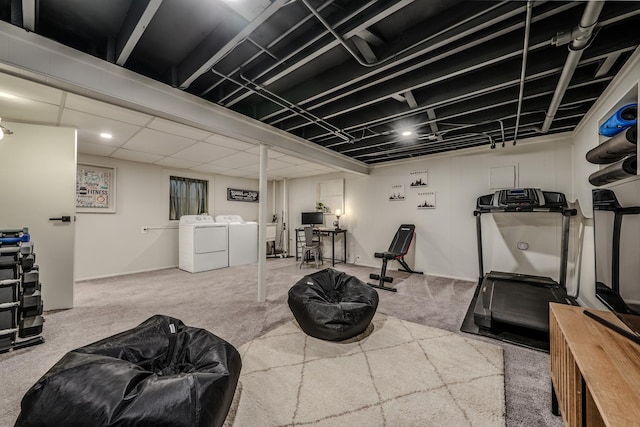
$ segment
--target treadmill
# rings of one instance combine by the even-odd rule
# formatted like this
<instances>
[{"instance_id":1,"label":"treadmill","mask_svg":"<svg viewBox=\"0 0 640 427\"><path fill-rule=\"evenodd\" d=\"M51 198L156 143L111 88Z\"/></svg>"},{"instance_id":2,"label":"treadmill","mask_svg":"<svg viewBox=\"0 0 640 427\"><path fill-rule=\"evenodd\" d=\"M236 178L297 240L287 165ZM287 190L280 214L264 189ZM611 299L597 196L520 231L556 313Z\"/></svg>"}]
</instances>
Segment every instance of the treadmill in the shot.
<instances>
[{"instance_id":1,"label":"treadmill","mask_svg":"<svg viewBox=\"0 0 640 427\"><path fill-rule=\"evenodd\" d=\"M478 198L474 215L476 219L479 266L479 286L474 312L474 323L482 329L489 330L495 328L516 327L522 330L549 334L549 302L578 305L575 299L566 293L566 282L570 218L576 215L576 210L568 208L565 195L561 193L544 191L534 188L517 188L501 190ZM548 277L494 271L484 274L481 220L481 214L503 212L517 214L525 214L529 212L545 212L561 214L563 218L562 227L560 272L559 283Z\"/></svg>"}]
</instances>

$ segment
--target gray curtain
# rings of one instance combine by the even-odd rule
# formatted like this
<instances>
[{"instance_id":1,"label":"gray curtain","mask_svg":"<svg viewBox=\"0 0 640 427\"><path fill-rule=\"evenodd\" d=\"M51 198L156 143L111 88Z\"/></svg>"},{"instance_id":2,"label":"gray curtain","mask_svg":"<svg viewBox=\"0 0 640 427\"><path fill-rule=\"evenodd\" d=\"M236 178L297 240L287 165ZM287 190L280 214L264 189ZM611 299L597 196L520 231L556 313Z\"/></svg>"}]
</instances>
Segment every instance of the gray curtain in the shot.
<instances>
[{"instance_id":1,"label":"gray curtain","mask_svg":"<svg viewBox=\"0 0 640 427\"><path fill-rule=\"evenodd\" d=\"M183 215L197 215L207 212L207 191L208 181L177 177L170 177L170 220L178 219Z\"/></svg>"}]
</instances>

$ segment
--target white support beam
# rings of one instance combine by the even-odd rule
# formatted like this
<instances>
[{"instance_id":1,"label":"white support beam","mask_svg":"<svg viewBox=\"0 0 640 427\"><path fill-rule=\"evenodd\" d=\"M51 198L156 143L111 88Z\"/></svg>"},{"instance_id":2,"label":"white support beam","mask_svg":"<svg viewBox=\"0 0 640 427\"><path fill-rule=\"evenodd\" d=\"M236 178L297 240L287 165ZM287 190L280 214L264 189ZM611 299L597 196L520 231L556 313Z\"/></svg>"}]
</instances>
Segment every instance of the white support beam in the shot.
<instances>
[{"instance_id":1,"label":"white support beam","mask_svg":"<svg viewBox=\"0 0 640 427\"><path fill-rule=\"evenodd\" d=\"M121 32L116 41L116 64L121 66L125 64L134 48L140 39L142 35L160 6L163 0L150 0L144 1L138 0L132 2L125 19Z\"/></svg>"},{"instance_id":2,"label":"white support beam","mask_svg":"<svg viewBox=\"0 0 640 427\"><path fill-rule=\"evenodd\" d=\"M438 123L434 121L437 119L434 108L430 108L426 110L428 118L429 118L430 122L429 124L432 132L435 134L438 141L443 141L442 137L439 133L439 129L437 124Z\"/></svg>"},{"instance_id":3,"label":"white support beam","mask_svg":"<svg viewBox=\"0 0 640 427\"><path fill-rule=\"evenodd\" d=\"M399 94L392 94L391 97L392 98L397 101L403 103L407 102L406 101L406 98L403 96Z\"/></svg>"},{"instance_id":4,"label":"white support beam","mask_svg":"<svg viewBox=\"0 0 640 427\"><path fill-rule=\"evenodd\" d=\"M417 108L419 106L418 105L412 92L410 90L403 93L407 103L411 109Z\"/></svg>"},{"instance_id":5,"label":"white support beam","mask_svg":"<svg viewBox=\"0 0 640 427\"><path fill-rule=\"evenodd\" d=\"M22 0L22 25L24 29L34 32L35 30L35 26L36 18L35 20L36 10L36 0Z\"/></svg>"},{"instance_id":6,"label":"white support beam","mask_svg":"<svg viewBox=\"0 0 640 427\"><path fill-rule=\"evenodd\" d=\"M367 42L363 39L358 36L355 36L350 39L361 54L367 63L371 64L372 63L377 62L377 58L375 54Z\"/></svg>"},{"instance_id":7,"label":"white support beam","mask_svg":"<svg viewBox=\"0 0 640 427\"><path fill-rule=\"evenodd\" d=\"M599 66L596 72L594 77L597 78L601 77L607 74L611 69L620 56L621 52L615 52L610 55L606 57L606 58Z\"/></svg>"},{"instance_id":8,"label":"white support beam","mask_svg":"<svg viewBox=\"0 0 640 427\"><path fill-rule=\"evenodd\" d=\"M370 168L363 162L355 160L286 132L207 101L193 95L133 72L117 65L78 51L0 20L0 71L101 101L142 112L254 144L265 143L286 154L349 172L366 175Z\"/></svg>"},{"instance_id":9,"label":"white support beam","mask_svg":"<svg viewBox=\"0 0 640 427\"><path fill-rule=\"evenodd\" d=\"M357 36L364 40L371 45L375 46L379 46L385 43L384 42L379 36L378 36L373 33L369 30L368 29L364 29L357 34L355 35Z\"/></svg>"}]
</instances>

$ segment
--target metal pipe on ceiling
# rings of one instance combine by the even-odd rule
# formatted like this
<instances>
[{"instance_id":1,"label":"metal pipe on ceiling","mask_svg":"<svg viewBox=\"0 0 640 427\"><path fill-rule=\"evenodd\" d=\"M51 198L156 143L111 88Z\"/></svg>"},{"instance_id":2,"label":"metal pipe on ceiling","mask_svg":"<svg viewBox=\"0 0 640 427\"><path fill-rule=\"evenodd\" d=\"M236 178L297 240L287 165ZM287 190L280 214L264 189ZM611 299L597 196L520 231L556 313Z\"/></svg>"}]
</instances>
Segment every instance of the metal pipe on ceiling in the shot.
<instances>
[{"instance_id":1,"label":"metal pipe on ceiling","mask_svg":"<svg viewBox=\"0 0 640 427\"><path fill-rule=\"evenodd\" d=\"M578 27L571 31L571 35L572 39L568 46L569 52L566 61L553 97L546 115L545 120L541 128L541 132L545 133L549 131L551 124L560 105L571 79L585 48L589 45L593 31L597 24L598 19L604 5L604 1L596 1L592 0L587 3Z\"/></svg>"},{"instance_id":2,"label":"metal pipe on ceiling","mask_svg":"<svg viewBox=\"0 0 640 427\"><path fill-rule=\"evenodd\" d=\"M417 58L449 44L515 16L525 10L524 8L517 8L478 24L469 29L439 41L418 51L402 57L392 62L366 72L358 77L333 88L329 91L322 92L298 103L307 104L324 97L337 90L344 89L357 83L371 78L400 64ZM372 81L356 90L361 90L374 85L379 85L388 80L419 68L427 66L439 60L447 57L466 49L470 49L484 41L492 39L520 28L523 25L518 23L505 28L481 40L476 38L456 49L450 49L440 54L393 73L384 76L380 79ZM574 7L575 3L569 3L558 7L550 11L541 13L531 21L541 20ZM355 90L339 92L337 95L315 104L310 108L317 108L325 104L351 95ZM427 38L410 47L410 49L422 43L426 43L434 37L443 35L459 25L458 23ZM469 22L478 17L488 13L507 2L503 2L485 11L479 13L462 21L461 23ZM277 111L259 119L264 121L282 114L282 111ZM267 123L274 125L293 116L285 116ZM544 42L540 47L548 45ZM415 88L404 88L406 90Z\"/></svg>"},{"instance_id":3,"label":"metal pipe on ceiling","mask_svg":"<svg viewBox=\"0 0 640 427\"><path fill-rule=\"evenodd\" d=\"M448 44L507 19L518 13L519 9L512 10L486 22L482 22L462 32L440 41L419 51L400 58L398 57L421 45L426 43L478 18L488 14L509 3L509 1L503 1L460 21L409 46L394 54L389 58L397 58L397 61L391 62L377 69L369 71L365 74L334 88L329 92L321 93L303 101L303 103L311 102L317 98L369 78L390 68L428 53ZM307 55L304 61L298 62L262 83L268 85L307 63L311 55ZM314 39L281 60L285 61L320 39L327 31ZM230 107L247 97L247 92L224 105ZM337 41L320 48L321 54L338 45ZM283 113L282 109L259 119L263 121ZM269 67L253 78L258 79L275 68L275 65ZM341 26L357 15L352 14L338 22L336 26ZM570 4L556 9L560 11L574 6ZM365 24L370 25L378 21L370 20ZM375 2L370 3L359 10L364 10ZM354 29L346 33L346 37L354 33ZM287 116L281 120L284 120L293 116ZM321 11L322 6L316 10Z\"/></svg>"},{"instance_id":4,"label":"metal pipe on ceiling","mask_svg":"<svg viewBox=\"0 0 640 427\"><path fill-rule=\"evenodd\" d=\"M270 96L288 105L286 108L297 113L311 123L319 126L326 130L330 131L336 136L347 142L351 142L356 138L351 135L344 132L342 130L298 105L284 98L269 90L265 87L251 80L240 74L240 77L247 83L253 84L259 91L267 93ZM276 104L282 106L282 104L278 103Z\"/></svg>"},{"instance_id":5,"label":"metal pipe on ceiling","mask_svg":"<svg viewBox=\"0 0 640 427\"><path fill-rule=\"evenodd\" d=\"M405 74L438 62L443 59L473 48L485 42L510 33L524 26L524 23L516 23L482 37L472 38L467 42L455 48L449 49L429 58L388 74L376 80L372 80L363 85L350 90L346 90L332 97L327 97L311 106L305 107L310 110L318 108L344 97L351 96L357 92L377 85L382 87L383 82L392 80ZM469 67L416 85L409 85L403 88L403 91L419 89L476 69L514 57L520 57L520 48L510 53L493 59L491 63L487 62ZM571 3L540 14L532 19L532 23L539 21L576 6ZM366 104L362 104L332 113L334 115L345 114L352 110L381 101L390 95L387 94L378 99L372 100ZM390 64L384 65L365 74L362 76L371 76L379 71L392 67L397 61ZM548 47L548 40L530 46L530 51ZM293 116L288 116L266 122L273 125ZM309 102L316 99L318 95L301 102L300 105L305 105ZM259 119L264 121L270 117L280 113L273 113ZM285 128L286 131L292 131L301 125ZM428 47L420 51L420 57L431 48ZM398 63L415 55L399 58ZM349 85L362 79L358 78L350 81ZM526 10L526 7L515 9L519 12ZM345 84L335 87L332 91L339 88L344 88ZM325 92L319 95L326 96L330 92ZM475 27L484 27L485 23Z\"/></svg>"},{"instance_id":6,"label":"metal pipe on ceiling","mask_svg":"<svg viewBox=\"0 0 640 427\"><path fill-rule=\"evenodd\" d=\"M513 145L516 145L521 112L524 93L524 86L526 75L527 56L528 52L531 22L532 12L532 0L527 0L527 6L524 41L522 61L522 66L520 80L518 100L514 136L513 141Z\"/></svg>"},{"instance_id":7,"label":"metal pipe on ceiling","mask_svg":"<svg viewBox=\"0 0 640 427\"><path fill-rule=\"evenodd\" d=\"M286 39L286 37L298 30L302 25L312 18L312 15L307 15L301 20L280 35L268 44L265 49L268 51L282 41ZM226 75L230 76L237 73L259 57L263 53L260 51L249 58ZM276 64L269 66L265 71L264 69L258 77L276 67L275 66L284 64L288 58L294 55L290 54L285 57L285 58L277 60ZM226 80L221 78L219 81L213 84L203 91L200 96L204 96L220 84ZM220 100L219 103L223 103L230 97L236 94L241 89L238 88ZM329 0L318 7L319 12L332 4L334 0Z\"/></svg>"},{"instance_id":8,"label":"metal pipe on ceiling","mask_svg":"<svg viewBox=\"0 0 640 427\"><path fill-rule=\"evenodd\" d=\"M257 89L254 89L247 85L211 68L210 72L239 86L272 102L301 116L306 120L319 126L338 137L346 141L350 141L354 138L349 135L343 135L339 129L329 123L298 106L276 95L241 75L244 80L255 85ZM271 96L271 97L265 95L265 93ZM298 112L295 108L299 110Z\"/></svg>"}]
</instances>

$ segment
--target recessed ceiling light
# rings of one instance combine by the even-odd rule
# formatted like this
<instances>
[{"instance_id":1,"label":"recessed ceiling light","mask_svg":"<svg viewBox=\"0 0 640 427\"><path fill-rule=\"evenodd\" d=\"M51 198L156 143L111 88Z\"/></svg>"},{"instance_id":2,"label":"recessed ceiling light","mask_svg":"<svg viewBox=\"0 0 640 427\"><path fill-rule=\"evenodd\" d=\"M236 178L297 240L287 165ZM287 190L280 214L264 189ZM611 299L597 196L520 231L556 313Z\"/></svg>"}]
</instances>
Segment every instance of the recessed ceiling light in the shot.
<instances>
[{"instance_id":1,"label":"recessed ceiling light","mask_svg":"<svg viewBox=\"0 0 640 427\"><path fill-rule=\"evenodd\" d=\"M114 136L112 134L103 132L103 133L100 134L100 137L106 139L110 139Z\"/></svg>"},{"instance_id":2,"label":"recessed ceiling light","mask_svg":"<svg viewBox=\"0 0 640 427\"><path fill-rule=\"evenodd\" d=\"M402 131L401 134L403 136L408 136L412 135L413 132L408 130L404 130L406 131Z\"/></svg>"}]
</instances>

